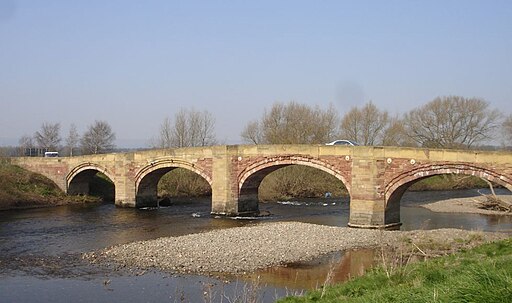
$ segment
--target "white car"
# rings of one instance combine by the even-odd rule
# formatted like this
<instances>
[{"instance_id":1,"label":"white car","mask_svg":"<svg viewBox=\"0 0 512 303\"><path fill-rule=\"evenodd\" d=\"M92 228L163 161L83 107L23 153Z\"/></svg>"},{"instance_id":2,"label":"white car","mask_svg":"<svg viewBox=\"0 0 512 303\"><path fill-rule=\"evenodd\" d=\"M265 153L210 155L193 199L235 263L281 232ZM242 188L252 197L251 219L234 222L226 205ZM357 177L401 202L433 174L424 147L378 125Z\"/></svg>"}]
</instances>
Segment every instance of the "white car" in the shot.
<instances>
[{"instance_id":1,"label":"white car","mask_svg":"<svg viewBox=\"0 0 512 303\"><path fill-rule=\"evenodd\" d=\"M350 146L359 146L359 144L353 141L347 140L336 140L329 143L326 143L326 145L333 145Z\"/></svg>"}]
</instances>

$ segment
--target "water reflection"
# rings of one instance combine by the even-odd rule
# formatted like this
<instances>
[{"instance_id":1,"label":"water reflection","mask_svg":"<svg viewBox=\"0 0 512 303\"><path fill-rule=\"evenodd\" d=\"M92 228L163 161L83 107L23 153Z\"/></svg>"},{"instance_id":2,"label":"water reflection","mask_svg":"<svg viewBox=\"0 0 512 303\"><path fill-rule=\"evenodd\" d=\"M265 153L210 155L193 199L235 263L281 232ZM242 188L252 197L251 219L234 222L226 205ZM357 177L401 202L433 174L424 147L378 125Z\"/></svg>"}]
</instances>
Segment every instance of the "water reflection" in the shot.
<instances>
[{"instance_id":1,"label":"water reflection","mask_svg":"<svg viewBox=\"0 0 512 303\"><path fill-rule=\"evenodd\" d=\"M270 268L253 273L248 276L251 281L257 278L262 282L280 287L292 289L316 289L325 284L337 283L349 280L351 278L361 276L368 269L372 267L374 263L375 253L373 249L360 249L356 250L351 250L329 254L308 262L300 262L283 266Z\"/></svg>"}]
</instances>

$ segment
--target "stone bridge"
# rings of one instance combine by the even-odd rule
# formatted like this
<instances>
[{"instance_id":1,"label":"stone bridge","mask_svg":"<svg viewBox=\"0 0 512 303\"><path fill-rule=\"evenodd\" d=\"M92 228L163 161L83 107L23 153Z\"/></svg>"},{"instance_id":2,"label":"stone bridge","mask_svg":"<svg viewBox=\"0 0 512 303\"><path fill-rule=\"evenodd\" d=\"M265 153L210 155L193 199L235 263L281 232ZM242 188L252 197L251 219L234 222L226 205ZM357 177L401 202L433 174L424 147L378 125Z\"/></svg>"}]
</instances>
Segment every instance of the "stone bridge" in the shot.
<instances>
[{"instance_id":1,"label":"stone bridge","mask_svg":"<svg viewBox=\"0 0 512 303\"><path fill-rule=\"evenodd\" d=\"M512 191L512 154L507 152L469 151L388 147L305 145L234 145L220 146L168 149L57 158L12 158L12 163L46 176L55 182L61 189L70 194L89 193L89 181L98 171L107 176L115 185L115 205L126 207L138 207L157 204L157 183L163 175L176 168L183 168L199 174L212 186L212 214L229 215L253 214L258 212L258 188L265 176L278 169L290 165L302 165L317 168L334 176L344 184L350 195L350 226L372 228L390 227L400 224L400 199L410 185L426 177L441 174L460 174L477 176L503 186Z\"/></svg>"}]
</instances>

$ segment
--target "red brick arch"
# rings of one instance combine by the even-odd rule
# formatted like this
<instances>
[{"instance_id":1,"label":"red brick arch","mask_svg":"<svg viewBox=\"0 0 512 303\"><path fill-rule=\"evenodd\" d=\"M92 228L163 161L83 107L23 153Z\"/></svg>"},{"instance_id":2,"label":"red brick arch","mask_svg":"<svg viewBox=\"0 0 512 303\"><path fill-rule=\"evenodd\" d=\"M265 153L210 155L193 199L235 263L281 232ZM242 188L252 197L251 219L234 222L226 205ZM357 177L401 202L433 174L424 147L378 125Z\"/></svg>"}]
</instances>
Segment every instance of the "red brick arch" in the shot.
<instances>
[{"instance_id":1,"label":"red brick arch","mask_svg":"<svg viewBox=\"0 0 512 303\"><path fill-rule=\"evenodd\" d=\"M137 207L152 206L158 205L158 182L166 173L175 168L182 168L194 172L206 180L211 188L212 184L212 179L210 174L195 164L184 160L166 157L151 160L135 174L135 202Z\"/></svg>"},{"instance_id":2,"label":"red brick arch","mask_svg":"<svg viewBox=\"0 0 512 303\"><path fill-rule=\"evenodd\" d=\"M73 195L80 194L90 194L90 183L95 175L100 172L108 177L113 184L115 192L116 188L116 179L114 178L114 174L105 167L96 163L88 162L84 162L74 167L66 176L66 192Z\"/></svg>"},{"instance_id":3,"label":"red brick arch","mask_svg":"<svg viewBox=\"0 0 512 303\"><path fill-rule=\"evenodd\" d=\"M135 175L135 184L137 189L142 179L150 173L163 168L183 168L191 171L199 175L205 179L211 186L212 182L211 174L200 168L193 163L177 159L167 158L160 159L156 159L148 162L148 164L140 169Z\"/></svg>"},{"instance_id":4,"label":"red brick arch","mask_svg":"<svg viewBox=\"0 0 512 303\"><path fill-rule=\"evenodd\" d=\"M470 175L479 177L503 186L512 191L512 179L508 176L499 173L493 168L488 168L467 163L441 163L437 164L420 165L398 175L394 178L386 185L385 194L387 199L399 188L407 184L411 184L417 180L436 175L447 174L455 174Z\"/></svg>"},{"instance_id":5,"label":"red brick arch","mask_svg":"<svg viewBox=\"0 0 512 303\"><path fill-rule=\"evenodd\" d=\"M66 185L68 188L70 184L73 179L79 174L87 170L94 170L100 172L105 175L115 184L116 184L116 179L115 179L113 174L109 173L111 172L106 168L98 164L89 162L85 162L78 165L71 170L70 171L66 176Z\"/></svg>"},{"instance_id":6,"label":"red brick arch","mask_svg":"<svg viewBox=\"0 0 512 303\"><path fill-rule=\"evenodd\" d=\"M342 182L350 194L350 184L344 176L341 171L337 170L335 165L323 160L317 158L300 155L281 155L277 156L259 157L256 159L246 159L238 158L238 162L247 161L243 167L236 176L238 199L238 213L258 213L258 189L264 177L274 170L291 165L303 165L319 169L328 173L334 176ZM350 159L344 161L348 163Z\"/></svg>"},{"instance_id":7,"label":"red brick arch","mask_svg":"<svg viewBox=\"0 0 512 303\"><path fill-rule=\"evenodd\" d=\"M323 160L311 157L307 157L300 155L281 155L283 156L266 157L252 163L240 172L238 176L238 188L240 191L247 179L257 172L265 169L277 166L302 165L319 169L334 176L342 182L347 189L349 193L351 188L350 183L344 176L341 171L337 170L333 165Z\"/></svg>"},{"instance_id":8,"label":"red brick arch","mask_svg":"<svg viewBox=\"0 0 512 303\"><path fill-rule=\"evenodd\" d=\"M503 174L498 173L496 168L489 168L468 163L430 163L432 164L415 165L412 169L404 171L397 175L388 182L385 187L385 224L390 224L400 222L400 202L403 195L410 185L422 179L432 176L446 174L457 174L477 176L505 187L512 191L512 181L510 177Z\"/></svg>"}]
</instances>

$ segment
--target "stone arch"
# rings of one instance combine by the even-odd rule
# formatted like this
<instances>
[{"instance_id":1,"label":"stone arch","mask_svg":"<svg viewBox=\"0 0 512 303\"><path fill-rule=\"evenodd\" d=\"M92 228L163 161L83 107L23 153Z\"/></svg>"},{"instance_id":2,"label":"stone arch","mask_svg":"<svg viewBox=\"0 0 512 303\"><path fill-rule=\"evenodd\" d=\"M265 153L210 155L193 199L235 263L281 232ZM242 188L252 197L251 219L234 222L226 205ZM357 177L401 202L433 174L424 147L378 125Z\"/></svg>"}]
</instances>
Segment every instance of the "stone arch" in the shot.
<instances>
[{"instance_id":1,"label":"stone arch","mask_svg":"<svg viewBox=\"0 0 512 303\"><path fill-rule=\"evenodd\" d=\"M183 168L192 171L206 180L211 187L212 185L212 178L207 172L199 168L193 163L181 160L168 158L163 158L150 161L149 164L140 169L135 176L136 207L151 206L156 206L158 198L157 195L157 186L160 179L167 173L176 168Z\"/></svg>"},{"instance_id":2,"label":"stone arch","mask_svg":"<svg viewBox=\"0 0 512 303\"><path fill-rule=\"evenodd\" d=\"M392 179L386 186L385 191L386 206L385 219L385 224L400 222L400 202L402 197L405 192L412 184L429 177L437 175L448 174L456 174L469 175L479 177L503 186L512 192L512 179L505 175L501 174L494 170L479 166L465 163L442 163L444 164L422 165L401 174Z\"/></svg>"},{"instance_id":3,"label":"stone arch","mask_svg":"<svg viewBox=\"0 0 512 303\"><path fill-rule=\"evenodd\" d=\"M251 213L258 212L258 189L264 177L276 170L291 165L303 165L319 169L334 176L342 182L347 189L350 196L350 184L342 174L340 171L336 170L334 166L319 159L311 157L303 156L288 155L282 156L268 157L262 160L253 163L244 169L238 176L238 213Z\"/></svg>"},{"instance_id":4,"label":"stone arch","mask_svg":"<svg viewBox=\"0 0 512 303\"><path fill-rule=\"evenodd\" d=\"M99 172L107 176L114 185L114 198L115 196L115 189L116 181L112 174L104 167L94 163L89 162L80 164L72 169L66 176L66 192L69 194L90 194L90 183L93 177Z\"/></svg>"}]
</instances>

